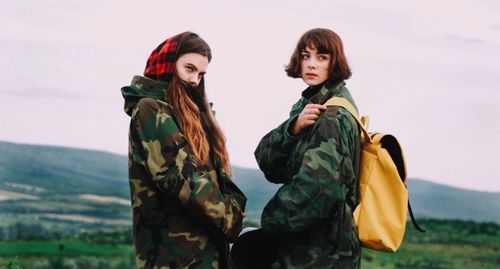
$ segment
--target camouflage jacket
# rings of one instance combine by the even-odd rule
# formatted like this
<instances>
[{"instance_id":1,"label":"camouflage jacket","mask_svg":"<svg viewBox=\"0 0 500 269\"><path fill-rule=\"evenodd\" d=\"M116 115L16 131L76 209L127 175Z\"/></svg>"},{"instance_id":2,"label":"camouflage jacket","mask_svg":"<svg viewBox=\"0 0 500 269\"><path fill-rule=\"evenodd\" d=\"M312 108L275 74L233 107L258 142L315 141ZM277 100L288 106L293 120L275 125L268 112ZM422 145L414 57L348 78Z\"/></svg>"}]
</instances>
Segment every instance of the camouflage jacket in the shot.
<instances>
[{"instance_id":1,"label":"camouflage jacket","mask_svg":"<svg viewBox=\"0 0 500 269\"><path fill-rule=\"evenodd\" d=\"M319 91L309 88L304 91L301 99L292 107L290 118L262 138L255 152L256 158L260 168L271 183L284 183L264 208L261 221L262 229L277 235L280 245L278 261L285 268L359 268L360 247L353 215L353 209L357 204L357 176L359 167L360 145L360 133L355 119L344 108L330 107L321 114L315 125L304 130L297 136L291 136L289 130L306 104L311 103L323 104L333 96L341 96L354 103L344 83L326 83Z\"/></svg>"},{"instance_id":2,"label":"camouflage jacket","mask_svg":"<svg viewBox=\"0 0 500 269\"><path fill-rule=\"evenodd\" d=\"M133 226L137 268L229 268L228 252L228 242L236 238L242 227L242 215L246 201L245 197L218 163L216 158L210 165L200 165L179 128L168 101L164 97L168 87L167 83L139 76L135 76L130 86L121 88L125 101L125 111L131 118L129 136L129 181L133 214Z\"/></svg>"}]
</instances>

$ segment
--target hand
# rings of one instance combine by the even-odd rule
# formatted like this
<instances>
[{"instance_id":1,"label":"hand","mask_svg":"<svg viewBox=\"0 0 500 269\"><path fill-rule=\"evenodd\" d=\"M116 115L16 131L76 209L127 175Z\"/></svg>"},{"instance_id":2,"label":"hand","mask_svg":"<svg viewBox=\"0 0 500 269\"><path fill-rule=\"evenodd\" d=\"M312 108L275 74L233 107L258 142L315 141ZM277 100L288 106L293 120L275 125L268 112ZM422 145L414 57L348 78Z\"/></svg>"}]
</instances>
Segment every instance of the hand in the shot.
<instances>
[{"instance_id":1,"label":"hand","mask_svg":"<svg viewBox=\"0 0 500 269\"><path fill-rule=\"evenodd\" d=\"M304 129L310 126L315 124L320 115L322 111L326 110L326 106L317 104L307 104L299 115L291 129L291 133L294 137L301 133Z\"/></svg>"}]
</instances>

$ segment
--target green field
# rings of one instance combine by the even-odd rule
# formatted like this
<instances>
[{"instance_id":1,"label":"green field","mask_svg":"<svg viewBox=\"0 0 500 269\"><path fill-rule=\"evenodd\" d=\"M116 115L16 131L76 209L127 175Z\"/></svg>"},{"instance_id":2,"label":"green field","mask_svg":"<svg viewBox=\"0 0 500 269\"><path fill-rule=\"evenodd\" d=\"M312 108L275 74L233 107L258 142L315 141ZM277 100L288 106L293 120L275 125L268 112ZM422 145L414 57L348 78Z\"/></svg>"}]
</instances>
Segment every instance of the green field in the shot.
<instances>
[{"instance_id":1,"label":"green field","mask_svg":"<svg viewBox=\"0 0 500 269\"><path fill-rule=\"evenodd\" d=\"M127 157L103 152L59 147L16 144L0 142L0 199L0 236L0 268L17 269L52 269L135 268L135 262L130 229L131 221L130 195L127 170ZM395 254L382 253L364 249L362 253L362 269L387 268L391 269L500 268L500 193L466 190L410 178L408 186L414 212L419 219L432 218L443 220L421 220L422 224L428 232L420 235L409 225L402 248ZM249 200L246 209L247 221L255 222L249 226L256 226L264 206L280 186L267 183L261 170L233 167L235 179Z\"/></svg>"},{"instance_id":2,"label":"green field","mask_svg":"<svg viewBox=\"0 0 500 269\"><path fill-rule=\"evenodd\" d=\"M478 223L470 221L446 220L424 220L420 222L428 231L423 234L408 226L403 245L396 253L385 253L364 249L362 253L362 269L377 269L381 268L394 269L453 269L458 268L491 269L495 268L500 269L500 225L493 223ZM0 243L0 265L5 269L10 261L15 261L25 269L30 268L38 269L47 268L83 268L87 269L98 268L134 268L134 254L129 230L113 232L96 232L84 233L72 238L65 238L58 240L49 240L13 241Z\"/></svg>"},{"instance_id":3,"label":"green field","mask_svg":"<svg viewBox=\"0 0 500 269\"><path fill-rule=\"evenodd\" d=\"M83 242L73 241L62 241L60 242L28 242L0 243L0 250L1 254L0 259L1 268L6 268L9 261L15 261L24 268L34 268L38 269L47 268L55 269L64 268L97 268L117 268L135 268L135 263L132 245L120 245L116 246L108 245L91 245Z\"/></svg>"},{"instance_id":4,"label":"green field","mask_svg":"<svg viewBox=\"0 0 500 269\"><path fill-rule=\"evenodd\" d=\"M500 225L493 223L478 223L470 221L448 220L431 220L426 220L420 221L427 231L426 233L421 233L417 231L410 225L408 225L403 244L401 248L395 253L383 253L363 248L362 265L362 269L376 269L380 268L397 269L449 269L462 268L485 269L500 268Z\"/></svg>"},{"instance_id":5,"label":"green field","mask_svg":"<svg viewBox=\"0 0 500 269\"><path fill-rule=\"evenodd\" d=\"M63 255L66 257L93 256L119 256L129 252L131 246L125 245L96 245L74 240L70 241L63 240L58 242L50 241L41 241L25 242L27 241L9 242L0 244L0 252L4 256L16 256L20 257L43 256L48 257L52 256Z\"/></svg>"}]
</instances>

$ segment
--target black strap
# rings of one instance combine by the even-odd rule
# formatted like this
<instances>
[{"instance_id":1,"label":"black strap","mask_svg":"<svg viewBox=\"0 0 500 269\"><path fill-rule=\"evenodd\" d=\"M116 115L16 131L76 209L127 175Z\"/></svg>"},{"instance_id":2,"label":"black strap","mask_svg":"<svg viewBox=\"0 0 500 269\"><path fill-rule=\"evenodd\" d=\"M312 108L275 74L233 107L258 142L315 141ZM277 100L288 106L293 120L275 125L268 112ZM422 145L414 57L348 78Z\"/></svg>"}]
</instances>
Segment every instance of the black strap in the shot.
<instances>
[{"instance_id":1,"label":"black strap","mask_svg":"<svg viewBox=\"0 0 500 269\"><path fill-rule=\"evenodd\" d=\"M423 233L426 232L425 230L420 227L417 223L415 218L414 217L410 204L409 199L408 201L408 208L411 220L414 227L419 231Z\"/></svg>"}]
</instances>

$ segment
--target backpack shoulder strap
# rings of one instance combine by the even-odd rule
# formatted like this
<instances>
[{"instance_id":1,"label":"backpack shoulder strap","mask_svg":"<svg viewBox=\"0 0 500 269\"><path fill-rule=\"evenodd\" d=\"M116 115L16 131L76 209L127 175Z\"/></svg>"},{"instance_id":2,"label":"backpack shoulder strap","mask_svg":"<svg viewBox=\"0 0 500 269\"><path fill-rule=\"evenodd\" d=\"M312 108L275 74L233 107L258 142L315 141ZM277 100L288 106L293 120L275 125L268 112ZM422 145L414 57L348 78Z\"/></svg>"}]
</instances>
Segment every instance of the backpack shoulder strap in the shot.
<instances>
[{"instance_id":1,"label":"backpack shoulder strap","mask_svg":"<svg viewBox=\"0 0 500 269\"><path fill-rule=\"evenodd\" d=\"M408 199L408 207L409 213L413 226L420 232L424 233L427 231L425 230L419 226L414 216L410 205L410 201Z\"/></svg>"},{"instance_id":2,"label":"backpack shoulder strap","mask_svg":"<svg viewBox=\"0 0 500 269\"><path fill-rule=\"evenodd\" d=\"M323 104L326 106L337 106L345 108L356 120L361 129L365 139L367 139L363 141L369 141L371 144L372 140L367 130L368 126L368 117L364 116L360 118L355 108L347 99L340 97L334 96L328 100Z\"/></svg>"},{"instance_id":3,"label":"backpack shoulder strap","mask_svg":"<svg viewBox=\"0 0 500 269\"><path fill-rule=\"evenodd\" d=\"M331 98L324 103L325 106L339 106L344 108L347 110L359 121L359 116L356 110L352 104L346 99L341 97L340 97L335 96Z\"/></svg>"}]
</instances>

